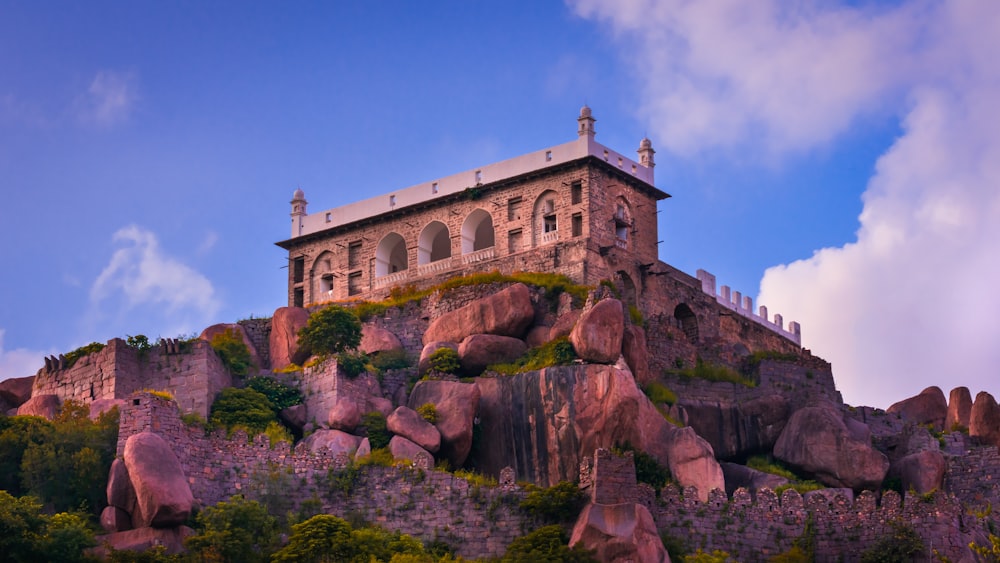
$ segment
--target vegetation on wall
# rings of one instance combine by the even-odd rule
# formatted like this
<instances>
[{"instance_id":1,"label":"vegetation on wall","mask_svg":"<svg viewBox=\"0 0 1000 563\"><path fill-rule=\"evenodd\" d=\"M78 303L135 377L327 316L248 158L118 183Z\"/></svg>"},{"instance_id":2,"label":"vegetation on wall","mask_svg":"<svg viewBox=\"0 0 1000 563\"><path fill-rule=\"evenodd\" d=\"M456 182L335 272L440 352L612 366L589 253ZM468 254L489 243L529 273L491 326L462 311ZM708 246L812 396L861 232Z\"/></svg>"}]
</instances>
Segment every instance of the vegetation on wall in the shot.
<instances>
[{"instance_id":1,"label":"vegetation on wall","mask_svg":"<svg viewBox=\"0 0 1000 563\"><path fill-rule=\"evenodd\" d=\"M232 376L245 377L254 366L250 352L242 337L235 329L230 328L213 336L210 340L211 346Z\"/></svg>"},{"instance_id":2,"label":"vegetation on wall","mask_svg":"<svg viewBox=\"0 0 1000 563\"><path fill-rule=\"evenodd\" d=\"M636 471L636 479L638 483L647 483L658 493L663 486L672 481L672 476L669 469L661 464L653 457L647 453L632 446L628 441L612 449L613 453L620 456L628 452L632 452Z\"/></svg>"},{"instance_id":3,"label":"vegetation on wall","mask_svg":"<svg viewBox=\"0 0 1000 563\"><path fill-rule=\"evenodd\" d=\"M256 376L247 380L246 387L254 390L264 395L268 400L275 411L280 411L303 402L303 397L301 391L296 388L285 384L272 377L266 376Z\"/></svg>"},{"instance_id":4,"label":"vegetation on wall","mask_svg":"<svg viewBox=\"0 0 1000 563\"><path fill-rule=\"evenodd\" d=\"M696 364L693 368L686 368L670 369L666 370L666 374L678 376L690 379L700 379L715 382L726 382L733 383L749 387L756 387L757 383L753 380L745 376L726 366L707 363L697 357Z\"/></svg>"},{"instance_id":5,"label":"vegetation on wall","mask_svg":"<svg viewBox=\"0 0 1000 563\"><path fill-rule=\"evenodd\" d=\"M312 354L323 356L335 355L347 351L356 349L360 343L362 330L360 319L354 311L338 305L333 305L319 310L311 314L306 326L300 330L298 338L299 346L310 350Z\"/></svg>"},{"instance_id":6,"label":"vegetation on wall","mask_svg":"<svg viewBox=\"0 0 1000 563\"><path fill-rule=\"evenodd\" d=\"M529 514L550 523L557 524L570 523L576 519L587 501L587 496L582 492L577 484L566 481L562 481L548 488L542 488L532 485L528 489L530 493L520 502L520 508Z\"/></svg>"},{"instance_id":7,"label":"vegetation on wall","mask_svg":"<svg viewBox=\"0 0 1000 563\"><path fill-rule=\"evenodd\" d=\"M591 551L586 550L579 544L572 549L568 547L568 537L562 526L549 524L513 541L502 559L502 563L535 563L541 561L553 563L583 563L596 562Z\"/></svg>"},{"instance_id":8,"label":"vegetation on wall","mask_svg":"<svg viewBox=\"0 0 1000 563\"><path fill-rule=\"evenodd\" d=\"M901 561L912 561L918 556L925 552L925 547L922 539L911 526L901 521L890 522L891 529L890 533L882 537L876 544L861 553L861 563L887 563Z\"/></svg>"},{"instance_id":9,"label":"vegetation on wall","mask_svg":"<svg viewBox=\"0 0 1000 563\"><path fill-rule=\"evenodd\" d=\"M251 436L265 432L270 424L278 421L272 404L265 395L253 389L226 388L222 390L212 405L209 420L211 424L226 428L230 433L238 429L243 429Z\"/></svg>"},{"instance_id":10,"label":"vegetation on wall","mask_svg":"<svg viewBox=\"0 0 1000 563\"><path fill-rule=\"evenodd\" d=\"M435 372L446 374L456 374L460 369L460 362L458 352L451 348L445 346L434 351L428 358L428 362L431 370Z\"/></svg>"},{"instance_id":11,"label":"vegetation on wall","mask_svg":"<svg viewBox=\"0 0 1000 563\"><path fill-rule=\"evenodd\" d=\"M96 342L92 342L80 347L65 354L64 356L66 360L66 367L68 368L73 366L77 360L83 357L100 351L104 349L105 344Z\"/></svg>"},{"instance_id":12,"label":"vegetation on wall","mask_svg":"<svg viewBox=\"0 0 1000 563\"><path fill-rule=\"evenodd\" d=\"M547 367L572 364L577 358L576 353L568 338L564 336L553 340L541 346L529 349L522 357L510 363L502 364L494 364L487 367L487 371L491 371L505 375L513 375L526 372L539 370Z\"/></svg>"},{"instance_id":13,"label":"vegetation on wall","mask_svg":"<svg viewBox=\"0 0 1000 563\"><path fill-rule=\"evenodd\" d=\"M381 413L377 411L373 411L362 415L361 428L369 439L370 446L373 451L377 449L386 448L392 437L392 433L388 430L385 416Z\"/></svg>"}]
</instances>

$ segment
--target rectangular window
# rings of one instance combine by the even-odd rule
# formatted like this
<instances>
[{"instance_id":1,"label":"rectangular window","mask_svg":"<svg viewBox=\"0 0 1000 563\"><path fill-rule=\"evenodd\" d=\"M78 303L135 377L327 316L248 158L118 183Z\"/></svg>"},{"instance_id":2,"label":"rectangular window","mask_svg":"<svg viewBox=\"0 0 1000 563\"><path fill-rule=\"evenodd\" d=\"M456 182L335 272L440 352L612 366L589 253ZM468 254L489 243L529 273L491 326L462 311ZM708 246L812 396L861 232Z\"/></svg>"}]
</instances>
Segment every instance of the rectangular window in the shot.
<instances>
[{"instance_id":1,"label":"rectangular window","mask_svg":"<svg viewBox=\"0 0 1000 563\"><path fill-rule=\"evenodd\" d=\"M582 236L583 232L583 219L581 213L577 213L572 215L572 236L577 237Z\"/></svg>"},{"instance_id":2,"label":"rectangular window","mask_svg":"<svg viewBox=\"0 0 1000 563\"><path fill-rule=\"evenodd\" d=\"M362 291L361 283L362 281L362 274L359 270L358 272L349 273L348 280L348 294L351 296L360 294Z\"/></svg>"},{"instance_id":3,"label":"rectangular window","mask_svg":"<svg viewBox=\"0 0 1000 563\"><path fill-rule=\"evenodd\" d=\"M304 292L303 288L296 288L293 293L293 307L304 307Z\"/></svg>"},{"instance_id":4,"label":"rectangular window","mask_svg":"<svg viewBox=\"0 0 1000 563\"><path fill-rule=\"evenodd\" d=\"M305 262L304 257L299 257L294 259L293 264L293 283L302 283L304 279L304 264Z\"/></svg>"},{"instance_id":5,"label":"rectangular window","mask_svg":"<svg viewBox=\"0 0 1000 563\"><path fill-rule=\"evenodd\" d=\"M508 252L511 254L519 252L522 246L522 229L517 229L508 232Z\"/></svg>"},{"instance_id":6,"label":"rectangular window","mask_svg":"<svg viewBox=\"0 0 1000 563\"><path fill-rule=\"evenodd\" d=\"M513 221L520 220L520 210L522 201L522 197L516 197L508 200L507 211L508 209L508 214L507 221Z\"/></svg>"},{"instance_id":7,"label":"rectangular window","mask_svg":"<svg viewBox=\"0 0 1000 563\"><path fill-rule=\"evenodd\" d=\"M396 203L396 196L394 195L390 195L389 198L389 204L391 207L395 205Z\"/></svg>"},{"instance_id":8,"label":"rectangular window","mask_svg":"<svg viewBox=\"0 0 1000 563\"><path fill-rule=\"evenodd\" d=\"M439 190L439 187L437 182L433 183L432 184L432 192L433 194L437 194Z\"/></svg>"},{"instance_id":9,"label":"rectangular window","mask_svg":"<svg viewBox=\"0 0 1000 563\"><path fill-rule=\"evenodd\" d=\"M571 185L571 204L578 204L582 203L582 181L574 181Z\"/></svg>"},{"instance_id":10,"label":"rectangular window","mask_svg":"<svg viewBox=\"0 0 1000 563\"><path fill-rule=\"evenodd\" d=\"M547 161L551 161L552 159L552 151L546 151L545 156L545 160Z\"/></svg>"},{"instance_id":11,"label":"rectangular window","mask_svg":"<svg viewBox=\"0 0 1000 563\"><path fill-rule=\"evenodd\" d=\"M325 214L325 221L328 223L332 221L332 213L329 213L329 212Z\"/></svg>"},{"instance_id":12,"label":"rectangular window","mask_svg":"<svg viewBox=\"0 0 1000 563\"><path fill-rule=\"evenodd\" d=\"M348 248L348 269L354 269L360 267L361 253L362 245L361 241L350 242Z\"/></svg>"},{"instance_id":13,"label":"rectangular window","mask_svg":"<svg viewBox=\"0 0 1000 563\"><path fill-rule=\"evenodd\" d=\"M481 183L482 183L482 172L477 170L475 173L475 181L477 185Z\"/></svg>"},{"instance_id":14,"label":"rectangular window","mask_svg":"<svg viewBox=\"0 0 1000 563\"><path fill-rule=\"evenodd\" d=\"M557 230L557 221L555 215L548 215L543 218L543 232L548 233L553 232Z\"/></svg>"}]
</instances>

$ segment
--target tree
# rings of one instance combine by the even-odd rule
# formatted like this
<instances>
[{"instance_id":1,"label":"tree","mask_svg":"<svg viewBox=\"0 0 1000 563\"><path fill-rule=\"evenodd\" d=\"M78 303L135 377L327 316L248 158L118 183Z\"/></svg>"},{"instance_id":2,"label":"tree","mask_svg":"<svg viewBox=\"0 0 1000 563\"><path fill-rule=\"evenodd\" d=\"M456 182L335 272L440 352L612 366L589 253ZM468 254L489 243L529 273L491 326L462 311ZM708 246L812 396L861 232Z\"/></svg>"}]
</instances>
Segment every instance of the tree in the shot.
<instances>
[{"instance_id":1,"label":"tree","mask_svg":"<svg viewBox=\"0 0 1000 563\"><path fill-rule=\"evenodd\" d=\"M360 320L353 310L334 305L320 310L311 315L306 326L301 329L299 335L299 345L308 348L313 354L326 356L357 348L360 343L362 329Z\"/></svg>"},{"instance_id":2,"label":"tree","mask_svg":"<svg viewBox=\"0 0 1000 563\"><path fill-rule=\"evenodd\" d=\"M320 514L292 527L292 533L286 546L274 554L272 561L276 563L298 563L332 563L350 560L352 553L350 545L351 526L343 519L327 514Z\"/></svg>"},{"instance_id":3,"label":"tree","mask_svg":"<svg viewBox=\"0 0 1000 563\"><path fill-rule=\"evenodd\" d=\"M191 551L205 560L232 562L267 562L278 538L278 528L276 519L268 514L267 509L259 502L247 500L239 494L214 506L208 507L198 514L197 521L203 531L187 539L186 544Z\"/></svg>"},{"instance_id":4,"label":"tree","mask_svg":"<svg viewBox=\"0 0 1000 563\"><path fill-rule=\"evenodd\" d=\"M254 365L250 352L241 335L235 329L229 328L224 331L213 336L210 341L211 346L232 375L240 377L246 376Z\"/></svg>"},{"instance_id":5,"label":"tree","mask_svg":"<svg viewBox=\"0 0 1000 563\"><path fill-rule=\"evenodd\" d=\"M0 491L0 555L3 561L22 562L48 561L73 562L89 560L84 556L84 549L96 545L93 533L88 526L86 518L82 514L61 512L50 517L42 512L42 505L32 496L17 498L4 491Z\"/></svg>"},{"instance_id":6,"label":"tree","mask_svg":"<svg viewBox=\"0 0 1000 563\"><path fill-rule=\"evenodd\" d=\"M502 560L503 563L534 563L538 562L553 563L587 563L596 562L591 552L578 545L571 549L568 545L568 539L561 525L550 525L538 529L513 541L508 548Z\"/></svg>"},{"instance_id":7,"label":"tree","mask_svg":"<svg viewBox=\"0 0 1000 563\"><path fill-rule=\"evenodd\" d=\"M213 404L211 409L210 420L213 424L223 426L230 430L240 427L245 428L249 434L253 435L264 432L271 422L276 422L277 418L272 405L265 395L252 389L241 389L229 387L222 390Z\"/></svg>"}]
</instances>

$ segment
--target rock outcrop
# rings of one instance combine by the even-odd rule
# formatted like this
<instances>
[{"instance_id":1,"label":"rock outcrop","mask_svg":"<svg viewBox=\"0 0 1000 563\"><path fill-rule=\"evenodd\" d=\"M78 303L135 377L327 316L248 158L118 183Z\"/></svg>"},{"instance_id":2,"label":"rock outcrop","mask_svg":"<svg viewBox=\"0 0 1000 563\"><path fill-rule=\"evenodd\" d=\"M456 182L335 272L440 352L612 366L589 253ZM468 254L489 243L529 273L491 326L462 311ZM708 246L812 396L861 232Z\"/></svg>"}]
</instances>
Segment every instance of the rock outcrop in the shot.
<instances>
[{"instance_id":1,"label":"rock outcrop","mask_svg":"<svg viewBox=\"0 0 1000 563\"><path fill-rule=\"evenodd\" d=\"M444 341L457 343L474 334L490 334L521 338L534 320L534 312L529 289L523 284L517 283L488 297L480 299L453 311L444 314L431 322L423 337L423 344L438 341Z\"/></svg>"},{"instance_id":2,"label":"rock outcrop","mask_svg":"<svg viewBox=\"0 0 1000 563\"><path fill-rule=\"evenodd\" d=\"M774 474L762 472L740 464L723 462L721 465L724 475L727 495L731 496L738 488L744 488L753 492L765 487L773 490L780 486L789 483L788 479Z\"/></svg>"},{"instance_id":3,"label":"rock outcrop","mask_svg":"<svg viewBox=\"0 0 1000 563\"><path fill-rule=\"evenodd\" d=\"M441 436L440 454L449 461L452 467L461 467L467 458L472 446L473 426L480 400L480 388L474 384L437 380L425 380L417 383L409 396L409 407L416 411L421 405L429 403L434 405L438 414L437 420L434 424Z\"/></svg>"},{"instance_id":4,"label":"rock outcrop","mask_svg":"<svg viewBox=\"0 0 1000 563\"><path fill-rule=\"evenodd\" d=\"M958 425L967 429L970 423L971 410L973 404L971 394L969 389L963 386L952 389L949 396L948 410L945 422L945 430L950 430Z\"/></svg>"},{"instance_id":5,"label":"rock outcrop","mask_svg":"<svg viewBox=\"0 0 1000 563\"><path fill-rule=\"evenodd\" d=\"M895 403L887 409L887 413L897 413L905 419L920 424L931 424L939 431L943 429L948 411L948 405L942 390L936 386L925 388L919 395Z\"/></svg>"},{"instance_id":6,"label":"rock outcrop","mask_svg":"<svg viewBox=\"0 0 1000 563\"><path fill-rule=\"evenodd\" d=\"M58 396L54 395L37 395L32 397L17 408L17 415L39 416L51 420L59 413L61 406L61 402Z\"/></svg>"},{"instance_id":7,"label":"rock outcrop","mask_svg":"<svg viewBox=\"0 0 1000 563\"><path fill-rule=\"evenodd\" d=\"M35 376L28 376L26 377L20 377L10 378L0 381L0 413L5 413L11 409L16 409L30 399Z\"/></svg>"},{"instance_id":8,"label":"rock outcrop","mask_svg":"<svg viewBox=\"0 0 1000 563\"><path fill-rule=\"evenodd\" d=\"M511 362L522 356L528 350L525 342L517 338L496 335L482 334L476 334L465 338L459 346L458 351L461 367L464 374L471 376L479 376L490 364L506 363Z\"/></svg>"},{"instance_id":9,"label":"rock outcrop","mask_svg":"<svg viewBox=\"0 0 1000 563\"><path fill-rule=\"evenodd\" d=\"M629 324L624 328L622 347L622 353L628 366L638 382L643 385L651 381L652 375L649 368L648 359L648 354L645 330L641 327Z\"/></svg>"},{"instance_id":10,"label":"rock outcrop","mask_svg":"<svg viewBox=\"0 0 1000 563\"><path fill-rule=\"evenodd\" d=\"M367 354L375 354L381 352L402 350L403 347L398 337L387 329L366 323L362 327L362 335L359 350Z\"/></svg>"},{"instance_id":11,"label":"rock outcrop","mask_svg":"<svg viewBox=\"0 0 1000 563\"><path fill-rule=\"evenodd\" d=\"M108 556L106 545L117 551L127 551L144 552L157 546L164 546L166 555L179 554L185 552L184 540L194 534L193 530L185 526L161 528L146 527L112 533L94 537L99 545L88 552L102 559Z\"/></svg>"},{"instance_id":12,"label":"rock outcrop","mask_svg":"<svg viewBox=\"0 0 1000 563\"><path fill-rule=\"evenodd\" d=\"M686 414L688 423L699 435L710 443L717 457L721 459L742 458L758 452L771 450L783 430L791 414L788 398L775 394L739 402L721 401L687 400L681 399L680 404Z\"/></svg>"},{"instance_id":13,"label":"rock outcrop","mask_svg":"<svg viewBox=\"0 0 1000 563\"><path fill-rule=\"evenodd\" d=\"M669 563L670 559L663 544L654 520L648 509L640 503L626 503L609 505L589 503L582 511L573 529L569 545L574 546L580 544L587 549L594 550L598 561L618 562L632 561L647 563Z\"/></svg>"},{"instance_id":14,"label":"rock outcrop","mask_svg":"<svg viewBox=\"0 0 1000 563\"><path fill-rule=\"evenodd\" d=\"M137 528L148 527L164 527L179 526L187 520L194 503L192 493L177 457L163 438L153 432L142 432L131 436L125 442L123 459L136 499L136 509L131 515L132 525Z\"/></svg>"},{"instance_id":15,"label":"rock outcrop","mask_svg":"<svg viewBox=\"0 0 1000 563\"><path fill-rule=\"evenodd\" d=\"M578 356L588 362L608 364L615 363L622 354L622 343L624 335L624 309L621 301L614 299L604 299L583 313L571 332L569 338Z\"/></svg>"},{"instance_id":16,"label":"rock outcrop","mask_svg":"<svg viewBox=\"0 0 1000 563\"><path fill-rule=\"evenodd\" d=\"M914 490L920 494L928 493L941 487L946 469L946 463L943 455L940 451L925 450L907 456L893 463L889 474L900 478L904 491Z\"/></svg>"},{"instance_id":17,"label":"rock outcrop","mask_svg":"<svg viewBox=\"0 0 1000 563\"><path fill-rule=\"evenodd\" d=\"M253 342L250 338L243 326L237 323L221 323L210 326L203 330L199 337L199 339L211 342L212 338L227 331L232 331L239 336L248 349L253 366L263 367L260 359Z\"/></svg>"},{"instance_id":18,"label":"rock outcrop","mask_svg":"<svg viewBox=\"0 0 1000 563\"><path fill-rule=\"evenodd\" d=\"M363 400L358 400L354 397L348 396L344 396L339 399L330 410L328 414L328 424L330 428L347 432L353 432L360 423L363 415L366 410L367 402Z\"/></svg>"},{"instance_id":19,"label":"rock outcrop","mask_svg":"<svg viewBox=\"0 0 1000 563\"><path fill-rule=\"evenodd\" d=\"M321 429L314 432L303 440L302 444L307 447L311 452L318 452L323 449L327 449L334 455L341 453L345 453L349 456L353 455L360 445L362 438L347 433L339 430L327 430Z\"/></svg>"},{"instance_id":20,"label":"rock outcrop","mask_svg":"<svg viewBox=\"0 0 1000 563\"><path fill-rule=\"evenodd\" d=\"M970 413L969 435L978 438L985 443L1000 447L1000 408L992 395L984 391L977 394Z\"/></svg>"},{"instance_id":21,"label":"rock outcrop","mask_svg":"<svg viewBox=\"0 0 1000 563\"><path fill-rule=\"evenodd\" d=\"M421 467L426 468L431 468L434 464L434 458L429 452L415 443L399 435L392 437L389 443L388 448L394 459L399 460L409 460Z\"/></svg>"},{"instance_id":22,"label":"rock outcrop","mask_svg":"<svg viewBox=\"0 0 1000 563\"><path fill-rule=\"evenodd\" d=\"M400 406L391 413L387 419L387 427L389 431L398 436L405 438L431 453L435 453L440 449L441 441L441 435L434 425L426 421L414 410L404 406Z\"/></svg>"},{"instance_id":23,"label":"rock outcrop","mask_svg":"<svg viewBox=\"0 0 1000 563\"><path fill-rule=\"evenodd\" d=\"M279 369L292 363L298 349L298 333L308 323L309 311L300 307L279 307L273 314L271 324L271 330L269 338L269 352L272 368Z\"/></svg>"}]
</instances>

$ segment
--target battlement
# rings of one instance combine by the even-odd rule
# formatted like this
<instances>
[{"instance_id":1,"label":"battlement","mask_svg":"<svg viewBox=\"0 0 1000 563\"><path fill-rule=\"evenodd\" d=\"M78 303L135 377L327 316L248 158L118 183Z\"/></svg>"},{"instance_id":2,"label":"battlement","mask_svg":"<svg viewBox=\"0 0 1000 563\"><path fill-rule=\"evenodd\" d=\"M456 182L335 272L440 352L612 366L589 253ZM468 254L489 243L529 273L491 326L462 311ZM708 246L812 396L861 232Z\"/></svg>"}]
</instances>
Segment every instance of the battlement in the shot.
<instances>
[{"instance_id":1,"label":"battlement","mask_svg":"<svg viewBox=\"0 0 1000 563\"><path fill-rule=\"evenodd\" d=\"M753 297L743 295L738 291L734 291L728 286L724 285L719 288L719 293L716 293L716 276L702 269L696 271L697 278L701 283L702 291L715 298L718 303L746 318L750 319L796 343L801 346L801 327L799 323L794 321L790 322L786 331L782 315L775 313L772 322L769 318L767 306L760 305L757 313L753 313Z\"/></svg>"}]
</instances>

